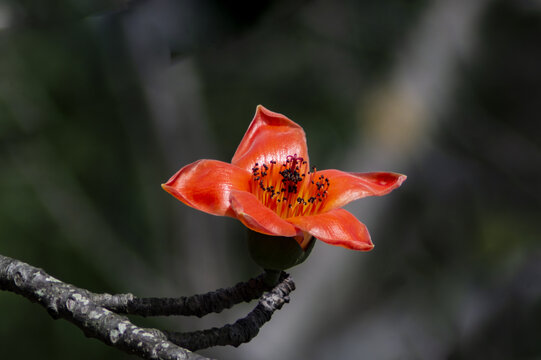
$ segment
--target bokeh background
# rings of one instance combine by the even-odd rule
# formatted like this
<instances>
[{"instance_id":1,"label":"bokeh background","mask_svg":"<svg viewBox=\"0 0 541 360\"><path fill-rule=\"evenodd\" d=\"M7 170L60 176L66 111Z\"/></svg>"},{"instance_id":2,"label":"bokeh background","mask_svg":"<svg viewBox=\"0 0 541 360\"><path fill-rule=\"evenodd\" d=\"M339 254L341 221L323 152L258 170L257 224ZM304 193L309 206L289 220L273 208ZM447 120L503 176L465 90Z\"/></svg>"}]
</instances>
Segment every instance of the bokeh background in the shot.
<instances>
[{"instance_id":1,"label":"bokeh background","mask_svg":"<svg viewBox=\"0 0 541 360\"><path fill-rule=\"evenodd\" d=\"M181 166L204 157L229 161L253 116L257 103L288 116L305 127L312 162L320 168L337 168L350 171L393 171L408 174L407 183L387 197L362 199L347 207L369 227L376 246L371 253L360 253L318 243L307 262L291 271L298 287L286 304L249 344L205 350L200 354L223 359L541 359L541 0L473 0L255 1L250 4L205 0L122 1L118 0L0 0L0 253L39 266L60 279L97 292L132 292L140 296L182 296L229 286L260 273L247 254L243 226L232 219L214 217L189 209L159 188ZM134 358L84 335L67 321L53 321L42 308L12 293L1 292L0 297L0 358L113 359ZM201 319L186 318L132 319L137 324L187 331L225 324L245 315L254 304L248 304Z\"/></svg>"}]
</instances>

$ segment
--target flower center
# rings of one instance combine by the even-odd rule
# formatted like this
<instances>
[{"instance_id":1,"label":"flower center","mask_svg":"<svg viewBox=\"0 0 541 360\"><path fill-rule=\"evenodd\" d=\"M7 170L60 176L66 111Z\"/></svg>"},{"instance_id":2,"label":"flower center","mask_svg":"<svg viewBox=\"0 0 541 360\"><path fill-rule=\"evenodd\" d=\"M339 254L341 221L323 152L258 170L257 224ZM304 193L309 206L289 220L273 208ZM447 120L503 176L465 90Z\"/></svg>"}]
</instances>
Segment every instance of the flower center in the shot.
<instances>
[{"instance_id":1,"label":"flower center","mask_svg":"<svg viewBox=\"0 0 541 360\"><path fill-rule=\"evenodd\" d=\"M308 164L302 157L299 157L296 154L287 156L287 160L283 164L278 164L275 160L271 160L269 164L263 163L256 163L252 170L251 192L267 207L277 213L280 217L285 219L290 217L312 215L319 213L324 206L330 184L329 179L322 175L318 175L315 167L309 169Z\"/></svg>"}]
</instances>

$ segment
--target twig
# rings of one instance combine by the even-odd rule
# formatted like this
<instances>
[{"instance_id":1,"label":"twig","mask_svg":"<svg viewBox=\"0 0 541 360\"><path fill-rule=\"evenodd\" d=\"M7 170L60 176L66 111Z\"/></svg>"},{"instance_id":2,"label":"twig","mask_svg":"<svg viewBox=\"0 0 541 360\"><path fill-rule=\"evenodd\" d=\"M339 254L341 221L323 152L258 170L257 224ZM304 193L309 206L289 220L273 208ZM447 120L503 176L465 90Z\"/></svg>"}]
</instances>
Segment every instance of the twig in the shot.
<instances>
[{"instance_id":1,"label":"twig","mask_svg":"<svg viewBox=\"0 0 541 360\"><path fill-rule=\"evenodd\" d=\"M218 313L225 309L231 308L234 305L243 302L247 302L259 298L264 292L273 289L264 283L265 273L246 282L239 283L232 287L224 289L220 289L205 294L201 294L188 297L172 298L137 298L130 294L115 295L103 294L98 295L94 300L96 303L114 312L126 314L133 314L144 316L195 315L193 316L201 317L210 313Z\"/></svg>"},{"instance_id":2,"label":"twig","mask_svg":"<svg viewBox=\"0 0 541 360\"><path fill-rule=\"evenodd\" d=\"M284 304L289 302L289 293L295 289L295 284L289 275L282 273L281 281L272 291L263 295L254 310L248 314L245 318L240 319L233 324L228 324L221 328L214 328L205 330L186 333L170 332L164 331L169 340L182 347L194 351L218 345L231 345L236 347L243 343L248 342L256 336L263 325L270 320L274 312L282 307Z\"/></svg>"}]
</instances>

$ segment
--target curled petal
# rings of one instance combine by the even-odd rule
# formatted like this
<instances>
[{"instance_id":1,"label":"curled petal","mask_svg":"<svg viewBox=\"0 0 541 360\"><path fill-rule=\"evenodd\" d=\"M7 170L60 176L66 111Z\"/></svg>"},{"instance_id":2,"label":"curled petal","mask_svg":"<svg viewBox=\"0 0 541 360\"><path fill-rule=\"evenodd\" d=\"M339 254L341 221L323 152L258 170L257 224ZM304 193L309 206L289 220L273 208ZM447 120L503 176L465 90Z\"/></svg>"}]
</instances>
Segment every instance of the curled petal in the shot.
<instances>
[{"instance_id":1,"label":"curled petal","mask_svg":"<svg viewBox=\"0 0 541 360\"><path fill-rule=\"evenodd\" d=\"M342 207L352 201L369 196L379 196L387 194L401 185L406 180L406 176L401 174L388 172L352 173L345 172L338 170L331 169L319 171L316 173L328 178L330 183L325 204L321 211L323 212Z\"/></svg>"},{"instance_id":2,"label":"curled petal","mask_svg":"<svg viewBox=\"0 0 541 360\"><path fill-rule=\"evenodd\" d=\"M305 134L303 128L280 113L275 113L259 105L256 110L256 114L235 153L232 160L232 164L250 171L255 163L268 163L272 160L279 162L287 161L287 156L296 154L308 162L308 154Z\"/></svg>"},{"instance_id":3,"label":"curled petal","mask_svg":"<svg viewBox=\"0 0 541 360\"><path fill-rule=\"evenodd\" d=\"M164 184L162 184L162 188L187 205L196 209L215 215L223 216L225 215L233 217L235 216L230 206L229 197L232 190L248 191L249 187L249 182L251 174L243 169L230 164L215 160L199 160L182 168Z\"/></svg>"},{"instance_id":4,"label":"curled petal","mask_svg":"<svg viewBox=\"0 0 541 360\"><path fill-rule=\"evenodd\" d=\"M374 246L371 241L369 233L365 225L358 220L350 213L343 209L337 209L317 215L294 217L286 220L291 223L301 230L310 234L318 239L331 245L335 245L354 250L367 251L371 250Z\"/></svg>"},{"instance_id":5,"label":"curled petal","mask_svg":"<svg viewBox=\"0 0 541 360\"><path fill-rule=\"evenodd\" d=\"M265 206L251 193L243 191L231 191L230 197L231 207L235 214L235 217L241 221L246 226L250 229L267 235L291 237L297 235L297 231L295 227L280 217L274 212Z\"/></svg>"}]
</instances>

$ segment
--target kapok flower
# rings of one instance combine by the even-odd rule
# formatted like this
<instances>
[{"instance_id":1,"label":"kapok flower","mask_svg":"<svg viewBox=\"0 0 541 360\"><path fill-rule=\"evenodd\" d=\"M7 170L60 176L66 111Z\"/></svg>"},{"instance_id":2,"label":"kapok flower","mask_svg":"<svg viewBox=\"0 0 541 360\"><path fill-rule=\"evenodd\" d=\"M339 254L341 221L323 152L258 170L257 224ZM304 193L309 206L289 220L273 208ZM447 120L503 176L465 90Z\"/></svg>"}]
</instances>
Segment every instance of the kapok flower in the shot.
<instances>
[{"instance_id":1,"label":"kapok flower","mask_svg":"<svg viewBox=\"0 0 541 360\"><path fill-rule=\"evenodd\" d=\"M185 166L162 185L163 189L187 205L210 214L236 218L253 231L267 235L294 238L304 250L313 237L329 244L356 250L367 251L374 248L369 233L365 226L350 213L341 207L354 200L369 196L379 196L387 194L402 184L407 176L389 172L351 173L331 169L321 171L310 166L304 129L283 115L272 112L260 105L256 110L255 116L237 149L230 164L221 161L204 159Z\"/></svg>"}]
</instances>

